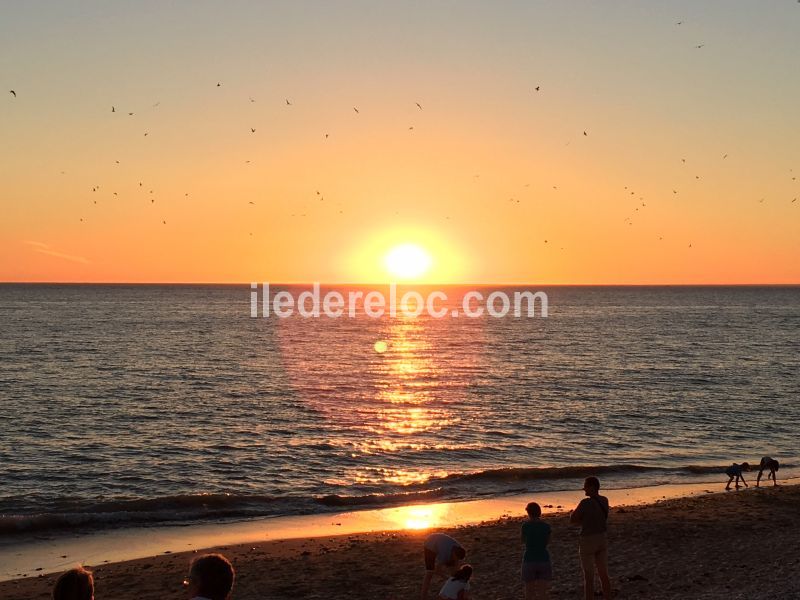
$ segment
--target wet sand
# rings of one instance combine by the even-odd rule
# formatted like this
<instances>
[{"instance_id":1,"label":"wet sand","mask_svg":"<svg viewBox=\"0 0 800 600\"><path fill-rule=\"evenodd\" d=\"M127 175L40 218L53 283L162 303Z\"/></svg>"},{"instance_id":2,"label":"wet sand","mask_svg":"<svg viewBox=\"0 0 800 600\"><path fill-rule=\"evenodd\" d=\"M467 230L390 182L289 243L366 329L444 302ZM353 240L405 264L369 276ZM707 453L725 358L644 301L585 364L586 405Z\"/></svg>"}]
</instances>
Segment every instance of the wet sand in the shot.
<instances>
[{"instance_id":1,"label":"wet sand","mask_svg":"<svg viewBox=\"0 0 800 600\"><path fill-rule=\"evenodd\" d=\"M715 598L780 599L800 598L800 484L665 500L647 505L612 509L610 532L610 570L618 598ZM427 532L412 530L230 545L214 548L230 558L237 569L237 583L232 597L237 600L274 598L309 599L417 599L423 571L421 545ZM473 599L524 598L519 577L521 516L445 530L468 547L468 560L474 567ZM194 552L186 552L94 566L97 600L175 600L186 598L180 585ZM577 552L577 531L569 525L566 512L546 515L553 528L551 550L554 566L553 598L579 598L581 581ZM0 598L10 600L47 599L56 576L51 574L0 582Z\"/></svg>"}]
</instances>

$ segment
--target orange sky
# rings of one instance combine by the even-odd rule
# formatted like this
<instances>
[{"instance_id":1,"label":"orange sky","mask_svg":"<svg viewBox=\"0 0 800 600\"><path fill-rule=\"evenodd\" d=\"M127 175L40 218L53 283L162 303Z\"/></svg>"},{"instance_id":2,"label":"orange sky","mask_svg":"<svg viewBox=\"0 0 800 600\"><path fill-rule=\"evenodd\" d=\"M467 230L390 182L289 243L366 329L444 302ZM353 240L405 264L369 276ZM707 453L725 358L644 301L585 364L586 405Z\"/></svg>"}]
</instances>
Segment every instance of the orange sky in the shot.
<instances>
[{"instance_id":1,"label":"orange sky","mask_svg":"<svg viewBox=\"0 0 800 600\"><path fill-rule=\"evenodd\" d=\"M561 284L800 283L800 143L800 81L788 74L800 71L800 6L788 3L762 13L753 5L675 3L646 11L638 4L584 5L510 3L500 12L485 2L394 7L378 12L361 3L256 6L237 2L223 13L218 5L202 3L128 7L112 2L100 7L95 4L14 6L0 25L0 127L4 142L0 155L0 281L167 282L367 282L388 280L382 261L391 246L409 241L426 247L434 260L427 281Z\"/></svg>"}]
</instances>

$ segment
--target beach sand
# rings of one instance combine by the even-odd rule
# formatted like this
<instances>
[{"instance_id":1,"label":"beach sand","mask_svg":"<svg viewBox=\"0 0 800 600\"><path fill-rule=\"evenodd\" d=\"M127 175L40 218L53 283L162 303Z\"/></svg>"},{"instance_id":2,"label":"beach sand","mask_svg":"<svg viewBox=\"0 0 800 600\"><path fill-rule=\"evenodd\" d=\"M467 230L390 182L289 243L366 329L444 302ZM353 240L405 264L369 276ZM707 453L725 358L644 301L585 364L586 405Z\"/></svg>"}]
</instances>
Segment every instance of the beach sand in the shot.
<instances>
[{"instance_id":1,"label":"beach sand","mask_svg":"<svg viewBox=\"0 0 800 600\"><path fill-rule=\"evenodd\" d=\"M800 598L800 484L777 487L766 487L669 500L649 505L612 509L610 528L610 570L618 598L655 599L717 598L776 599ZM403 531L245 544L213 548L229 557L237 568L237 581L233 596L234 600L279 599L416 600L423 573L421 544L428 531ZM473 599L524 598L518 572L522 549L519 539L520 517L445 530L468 547L467 561L474 566ZM176 600L185 598L181 584L194 553L189 552L94 566L97 600ZM581 578L577 553L577 531L569 525L566 512L546 515L553 528L551 547L555 575L552 591L553 598L581 598ZM48 599L56 574L0 582L0 598L7 600Z\"/></svg>"}]
</instances>

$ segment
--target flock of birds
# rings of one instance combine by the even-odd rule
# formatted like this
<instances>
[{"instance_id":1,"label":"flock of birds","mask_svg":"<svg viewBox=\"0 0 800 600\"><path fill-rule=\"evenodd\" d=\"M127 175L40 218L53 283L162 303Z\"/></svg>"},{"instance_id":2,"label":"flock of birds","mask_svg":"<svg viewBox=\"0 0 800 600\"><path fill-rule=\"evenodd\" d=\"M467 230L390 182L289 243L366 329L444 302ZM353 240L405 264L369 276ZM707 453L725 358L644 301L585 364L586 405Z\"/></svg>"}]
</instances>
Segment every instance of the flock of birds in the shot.
<instances>
[{"instance_id":1,"label":"flock of birds","mask_svg":"<svg viewBox=\"0 0 800 600\"><path fill-rule=\"evenodd\" d=\"M625 185L623 191L630 196L638 197L637 203L633 208L629 215L624 218L622 222L631 227L634 223L634 219L638 213L647 207L644 197L639 195L633 190L629 190ZM149 198L151 204L155 204L154 189L149 190ZM318 189L315 194L319 202L324 201L324 197ZM290 217L306 217L308 213L292 213ZM285 105L288 107L295 105L290 98L285 98ZM521 204L520 199L516 199L512 197L508 201L513 204ZM536 85L533 89L534 94L541 92L541 85ZM424 108L420 102L415 102L416 108L421 111ZM16 91L12 89L8 92L16 99L18 96ZM92 192L98 192L100 188L99 184L92 187ZM353 106L353 110L356 115L360 114L359 107ZM249 128L251 134L255 134L257 130L256 126ZM118 113L116 106L112 104L111 113ZM589 134L587 130L582 130L582 136L587 138ZM706 44L700 44L693 46L697 49L702 49ZM473 176L473 181L477 181L481 176L477 174ZM215 87L219 88L223 86L222 82L217 82ZM157 102L151 106L156 109L161 103ZM253 97L248 97L251 103L257 102ZM127 112L127 116L134 116L135 112ZM326 140L330 137L327 132L323 134ZM163 225L167 225L167 221L163 218L161 221ZM673 189L672 194L678 194L678 189ZM549 244L550 240L544 239L543 244ZM257 204L252 201L248 201L249 206ZM797 196L790 201L794 204L797 200ZM681 26L684 21L678 21L676 25ZM722 156L723 160L728 158L727 153ZM682 164L686 164L686 158L681 159ZM552 185L553 190L558 190L558 186ZM413 130L415 126L411 125L407 130ZM695 175L696 181L701 179L699 175ZM792 181L796 181L796 176L791 176ZM758 203L763 203L765 198L761 198ZM143 183L139 181L139 188L143 187ZM344 210L338 210L339 214L343 214ZM449 220L450 216L446 214L445 219ZM80 222L84 221L83 217L79 217ZM144 132L146 138L150 132ZM121 162L117 160L115 162L118 166ZM97 200L93 200L93 204L97 205ZM658 240L663 240L663 236L659 236ZM689 243L687 247L691 248L693 244ZM114 197L118 195L117 192L113 192ZM184 196L186 197L190 196L188 192ZM526 188L531 184L524 184ZM245 163L250 163L250 160L246 160ZM248 235L253 236L252 231ZM561 246L561 250L566 249Z\"/></svg>"}]
</instances>

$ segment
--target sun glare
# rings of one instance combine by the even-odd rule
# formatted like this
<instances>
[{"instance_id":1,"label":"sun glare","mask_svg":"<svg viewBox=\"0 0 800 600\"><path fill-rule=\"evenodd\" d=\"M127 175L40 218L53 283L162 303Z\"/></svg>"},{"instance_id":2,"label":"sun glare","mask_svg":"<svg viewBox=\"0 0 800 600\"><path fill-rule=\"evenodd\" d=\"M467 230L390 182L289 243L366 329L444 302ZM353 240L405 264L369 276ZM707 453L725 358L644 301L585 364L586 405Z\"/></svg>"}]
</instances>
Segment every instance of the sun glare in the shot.
<instances>
[{"instance_id":1,"label":"sun glare","mask_svg":"<svg viewBox=\"0 0 800 600\"><path fill-rule=\"evenodd\" d=\"M389 251L386 256L384 262L387 271L393 276L399 279L405 280L417 278L423 275L430 269L432 262L430 254L423 248L415 244L408 243L396 246Z\"/></svg>"}]
</instances>

